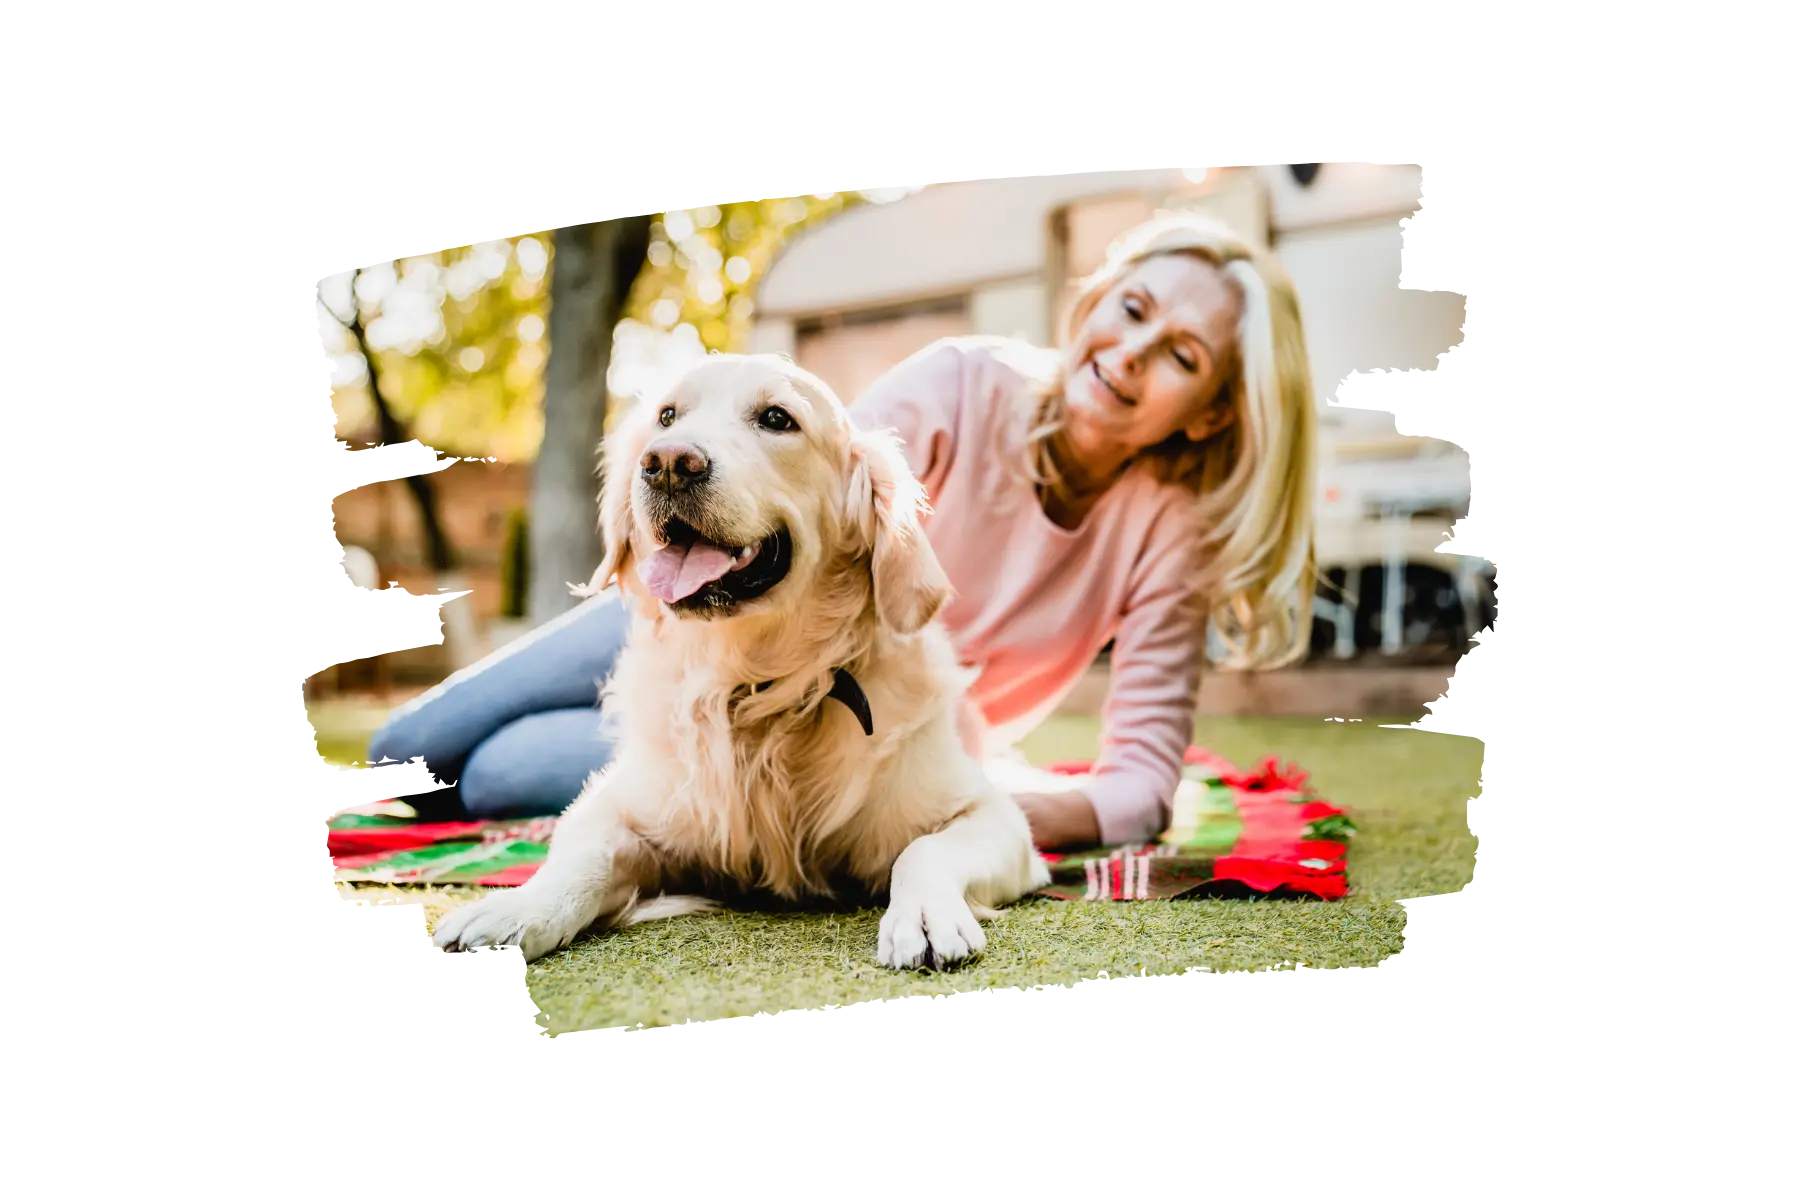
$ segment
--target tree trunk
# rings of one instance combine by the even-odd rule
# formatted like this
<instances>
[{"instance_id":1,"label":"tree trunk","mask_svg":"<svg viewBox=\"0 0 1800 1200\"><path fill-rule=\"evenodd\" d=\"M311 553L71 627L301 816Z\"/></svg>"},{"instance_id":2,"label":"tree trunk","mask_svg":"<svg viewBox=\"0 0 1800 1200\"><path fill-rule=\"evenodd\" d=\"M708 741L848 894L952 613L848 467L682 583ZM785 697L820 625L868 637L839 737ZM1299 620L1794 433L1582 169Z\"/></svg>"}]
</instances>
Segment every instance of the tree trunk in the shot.
<instances>
[{"instance_id":1,"label":"tree trunk","mask_svg":"<svg viewBox=\"0 0 1800 1200\"><path fill-rule=\"evenodd\" d=\"M412 440L392 412L381 386L376 358L367 340L365 325L355 297L355 285L361 273L359 268L351 278L351 318L344 323L364 361L369 395L377 414L379 443L383 445L398 445ZM454 555L443 526L435 489L427 475L407 476L404 483L414 500L419 512L427 557L434 571L441 574L456 567Z\"/></svg>"},{"instance_id":2,"label":"tree trunk","mask_svg":"<svg viewBox=\"0 0 1800 1200\"><path fill-rule=\"evenodd\" d=\"M426 555L433 569L439 591L467 592L467 577L456 570L457 564L441 515L437 493L429 475L413 475L403 480L419 511ZM392 410L383 391L376 357L369 343L366 328L354 288L362 271L358 269L351 277L349 318L333 313L351 335L363 359L367 376L367 389L377 415L379 443L383 445L398 445L412 440ZM470 603L445 607L445 647L453 671L471 664L479 654L479 637Z\"/></svg>"},{"instance_id":3,"label":"tree trunk","mask_svg":"<svg viewBox=\"0 0 1800 1200\"><path fill-rule=\"evenodd\" d=\"M567 585L587 582L605 552L598 523L597 500L607 394L606 382L614 331L648 248L651 217L643 216L557 229L550 269L549 354L545 370L543 440L534 466L529 553L531 568L528 614L534 627L554 618L575 604Z\"/></svg>"}]
</instances>

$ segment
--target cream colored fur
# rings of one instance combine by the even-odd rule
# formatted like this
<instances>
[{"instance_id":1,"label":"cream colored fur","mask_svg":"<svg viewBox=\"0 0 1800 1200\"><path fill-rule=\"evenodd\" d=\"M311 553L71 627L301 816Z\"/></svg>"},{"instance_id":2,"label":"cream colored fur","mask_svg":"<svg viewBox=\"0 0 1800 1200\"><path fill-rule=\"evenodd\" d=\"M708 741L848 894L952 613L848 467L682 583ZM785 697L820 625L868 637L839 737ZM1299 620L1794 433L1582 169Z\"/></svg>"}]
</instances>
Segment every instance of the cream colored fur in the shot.
<instances>
[{"instance_id":1,"label":"cream colored fur","mask_svg":"<svg viewBox=\"0 0 1800 1200\"><path fill-rule=\"evenodd\" d=\"M984 949L979 920L1048 880L1021 811L965 750L954 719L965 682L947 635L931 620L950 592L919 524L924 498L890 435L858 431L825 384L780 357L715 356L691 372L669 396L675 421L663 428L656 405L635 414L608 440L601 518L610 552L590 587L618 584L634 611L633 627L605 690L605 708L617 734L614 764L593 777L560 821L545 864L528 883L458 910L441 923L434 940L445 949L518 944L529 961L565 946L584 930L701 910L708 905L688 893L723 898L759 891L789 900L822 897L887 899L876 958L892 968L951 963ZM636 564L657 545L650 521L656 502L635 469L650 444L671 437L700 448L712 463L703 527L726 544L752 545L782 527L792 535L792 570L768 593L720 617L680 613L650 596L637 579ZM828 692L840 666L862 685L873 715L873 737ZM771 432L756 419L772 403L792 414L799 431Z\"/></svg>"}]
</instances>

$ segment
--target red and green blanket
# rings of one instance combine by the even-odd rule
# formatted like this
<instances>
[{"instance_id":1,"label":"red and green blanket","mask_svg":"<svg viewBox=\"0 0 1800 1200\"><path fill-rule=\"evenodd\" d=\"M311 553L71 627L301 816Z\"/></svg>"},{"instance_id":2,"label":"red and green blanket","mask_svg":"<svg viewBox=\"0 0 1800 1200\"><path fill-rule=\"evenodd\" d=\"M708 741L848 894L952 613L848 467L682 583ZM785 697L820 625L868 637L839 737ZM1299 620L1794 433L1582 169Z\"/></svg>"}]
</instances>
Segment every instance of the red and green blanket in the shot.
<instances>
[{"instance_id":1,"label":"red and green blanket","mask_svg":"<svg viewBox=\"0 0 1800 1200\"><path fill-rule=\"evenodd\" d=\"M1215 754L1198 748L1189 749L1169 831L1155 844L1105 847L1072 854L1045 854L1053 880L1038 894L1055 899L1099 901L1169 899L1202 893L1220 884L1237 885L1255 892L1337 899L1347 894L1346 852L1355 827L1344 811L1313 794L1301 769L1269 759L1253 772L1243 772ZM328 823L328 847L340 881L358 883L471 884L481 886L518 886L532 875L544 859L556 819L549 817L510 821L424 821L397 799L342 813ZM1064 763L1049 768L1060 775L1084 774L1091 763Z\"/></svg>"}]
</instances>

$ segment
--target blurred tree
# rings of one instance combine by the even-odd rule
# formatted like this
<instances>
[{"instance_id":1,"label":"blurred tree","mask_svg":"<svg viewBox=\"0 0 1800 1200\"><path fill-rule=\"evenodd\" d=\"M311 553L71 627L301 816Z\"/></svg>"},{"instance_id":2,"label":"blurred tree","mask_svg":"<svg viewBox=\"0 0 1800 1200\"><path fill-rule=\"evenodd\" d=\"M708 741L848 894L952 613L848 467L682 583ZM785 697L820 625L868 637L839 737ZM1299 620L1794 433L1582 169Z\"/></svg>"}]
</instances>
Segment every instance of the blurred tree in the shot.
<instances>
[{"instance_id":1,"label":"blurred tree","mask_svg":"<svg viewBox=\"0 0 1800 1200\"><path fill-rule=\"evenodd\" d=\"M341 325L362 361L366 394L375 414L380 444L399 444L412 440L405 431L384 394L380 365L370 343L358 287L364 272L359 268L350 275L345 311L340 311L325 299L323 286L319 289L318 303ZM452 550L445 533L430 475L408 476L405 482L419 509L428 560L436 572L450 571L454 565Z\"/></svg>"},{"instance_id":2,"label":"blurred tree","mask_svg":"<svg viewBox=\"0 0 1800 1200\"><path fill-rule=\"evenodd\" d=\"M545 241L530 236L447 250L362 268L320 283L319 304L332 319L338 337L327 341L337 361L333 402L343 440L395 444L415 439L451 455L517 461L531 457L541 430L542 367L545 359L548 248ZM456 568L458 556L449 540L432 476L413 476L403 481L419 512L425 562L440 575Z\"/></svg>"},{"instance_id":3,"label":"blurred tree","mask_svg":"<svg viewBox=\"0 0 1800 1200\"><path fill-rule=\"evenodd\" d=\"M543 385L542 435L533 472L530 541L529 617L538 626L574 606L569 583L587 583L605 550L596 517L595 499L607 408L607 379L615 328L623 315L631 287L646 259L653 218L647 215L562 228L554 232L549 307L550 352Z\"/></svg>"},{"instance_id":4,"label":"blurred tree","mask_svg":"<svg viewBox=\"0 0 1800 1200\"><path fill-rule=\"evenodd\" d=\"M691 327L706 350L740 351L746 343L754 311L752 293L786 242L809 226L863 202L866 193L849 192L739 202L666 213L651 226L647 260L631 294L629 314L662 331ZM871 193L885 200L890 192Z\"/></svg>"},{"instance_id":5,"label":"blurred tree","mask_svg":"<svg viewBox=\"0 0 1800 1200\"><path fill-rule=\"evenodd\" d=\"M406 258L355 272L354 300L365 321L366 342L380 368L383 397L393 415L419 440L449 454L525 463L535 454L542 429L542 381L546 355L549 248L547 236L529 235ZM351 440L380 430L355 346L343 346L351 360L340 373L334 395L340 437ZM329 306L335 313L344 307L342 297Z\"/></svg>"}]
</instances>

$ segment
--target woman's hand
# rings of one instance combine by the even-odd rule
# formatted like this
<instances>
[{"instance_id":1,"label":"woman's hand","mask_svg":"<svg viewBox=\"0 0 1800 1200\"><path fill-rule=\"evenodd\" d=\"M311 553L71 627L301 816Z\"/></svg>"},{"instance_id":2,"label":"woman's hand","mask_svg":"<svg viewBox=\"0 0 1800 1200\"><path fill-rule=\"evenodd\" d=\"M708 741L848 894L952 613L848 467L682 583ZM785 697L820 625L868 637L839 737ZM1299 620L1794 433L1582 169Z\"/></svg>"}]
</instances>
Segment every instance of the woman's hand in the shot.
<instances>
[{"instance_id":1,"label":"woman's hand","mask_svg":"<svg viewBox=\"0 0 1800 1200\"><path fill-rule=\"evenodd\" d=\"M1014 798L1026 815L1035 845L1042 850L1056 850L1095 845L1101 840L1097 816L1089 799L1080 790L1055 793L1017 793Z\"/></svg>"}]
</instances>

